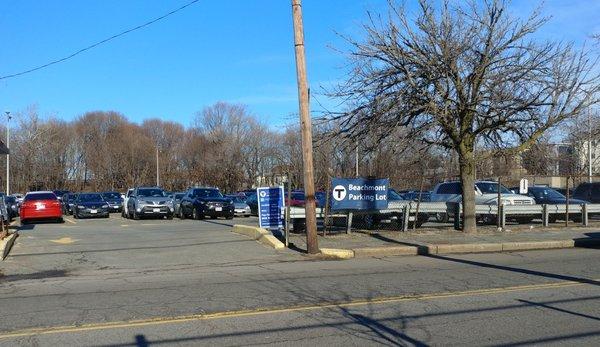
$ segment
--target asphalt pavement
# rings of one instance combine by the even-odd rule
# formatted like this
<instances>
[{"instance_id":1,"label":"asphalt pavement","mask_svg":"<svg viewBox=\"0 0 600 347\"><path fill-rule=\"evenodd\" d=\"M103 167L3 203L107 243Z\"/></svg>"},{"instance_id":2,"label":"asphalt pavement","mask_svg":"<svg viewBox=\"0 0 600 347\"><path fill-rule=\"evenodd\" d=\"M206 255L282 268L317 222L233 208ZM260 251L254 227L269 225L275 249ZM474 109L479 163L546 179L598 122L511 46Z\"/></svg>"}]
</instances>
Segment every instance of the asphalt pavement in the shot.
<instances>
[{"instance_id":1,"label":"asphalt pavement","mask_svg":"<svg viewBox=\"0 0 600 347\"><path fill-rule=\"evenodd\" d=\"M233 223L256 223L254 219L191 221L144 220L134 221L112 216L107 220L68 220L63 224L42 224L23 230L9 258L0 265L0 345L112 345L135 346L170 345L377 345L527 345L531 344L598 345L600 341L600 250L591 248L492 254L368 258L343 261L325 261L287 250L277 251L229 231Z\"/></svg>"}]
</instances>

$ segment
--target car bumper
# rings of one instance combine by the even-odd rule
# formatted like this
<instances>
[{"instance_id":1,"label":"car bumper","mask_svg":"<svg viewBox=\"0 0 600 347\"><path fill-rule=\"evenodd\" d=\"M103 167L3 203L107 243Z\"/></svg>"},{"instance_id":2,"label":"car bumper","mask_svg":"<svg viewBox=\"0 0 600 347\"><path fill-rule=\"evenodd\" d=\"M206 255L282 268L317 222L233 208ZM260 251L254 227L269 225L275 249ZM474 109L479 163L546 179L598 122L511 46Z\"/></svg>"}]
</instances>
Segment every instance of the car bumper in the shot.
<instances>
[{"instance_id":1,"label":"car bumper","mask_svg":"<svg viewBox=\"0 0 600 347\"><path fill-rule=\"evenodd\" d=\"M122 212L123 208L123 206L121 205L110 205L108 210L113 213L120 212Z\"/></svg>"},{"instance_id":2,"label":"car bumper","mask_svg":"<svg viewBox=\"0 0 600 347\"><path fill-rule=\"evenodd\" d=\"M235 210L234 211L234 215L237 216L249 216L251 215L251 211L249 210L241 209L237 209Z\"/></svg>"},{"instance_id":3,"label":"car bumper","mask_svg":"<svg viewBox=\"0 0 600 347\"><path fill-rule=\"evenodd\" d=\"M168 216L173 214L173 209L172 209L167 206L144 206L138 211L136 212L140 214L140 215L149 216Z\"/></svg>"},{"instance_id":4,"label":"car bumper","mask_svg":"<svg viewBox=\"0 0 600 347\"><path fill-rule=\"evenodd\" d=\"M91 210L85 209L87 210L79 210L77 211L77 215L80 217L104 217L109 215L109 211L106 209L101 209L97 210L94 214Z\"/></svg>"},{"instance_id":5,"label":"car bumper","mask_svg":"<svg viewBox=\"0 0 600 347\"><path fill-rule=\"evenodd\" d=\"M225 209L221 211L217 211L213 209L209 209L204 211L204 214L208 216L215 217L225 217L234 215L234 210L232 209Z\"/></svg>"}]
</instances>

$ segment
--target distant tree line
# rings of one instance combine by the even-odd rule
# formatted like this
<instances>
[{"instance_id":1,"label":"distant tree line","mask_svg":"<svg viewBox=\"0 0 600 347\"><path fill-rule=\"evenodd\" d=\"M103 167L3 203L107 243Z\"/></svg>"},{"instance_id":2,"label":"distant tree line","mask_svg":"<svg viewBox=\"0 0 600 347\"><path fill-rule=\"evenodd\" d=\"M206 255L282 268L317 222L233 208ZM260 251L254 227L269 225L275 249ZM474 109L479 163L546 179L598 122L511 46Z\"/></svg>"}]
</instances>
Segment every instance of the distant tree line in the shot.
<instances>
[{"instance_id":1,"label":"distant tree line","mask_svg":"<svg viewBox=\"0 0 600 347\"><path fill-rule=\"evenodd\" d=\"M37 189L65 189L76 191L124 190L130 187L156 184L156 152L158 148L159 174L160 185L167 190L181 190L194 185L215 186L227 192L231 192L263 185L279 184L288 177L294 188L301 188L303 183L301 141L298 126L293 126L277 129L262 121L243 105L219 102L197 113L190 128L177 122L154 119L145 120L140 124L131 121L124 115L115 111L89 111L69 122L53 116L42 117L35 106L16 113L11 125L11 192L24 192ZM325 125L315 125L315 170L316 184L319 189L325 189L331 176L353 177L355 173L355 152L358 145L360 176L390 177L394 186L401 188L413 187L415 178L427 173L442 179L456 174L445 154L425 152L409 144L392 141L384 141L376 144L363 142L350 146L341 139L318 140L327 130ZM5 185L5 160L0 160L1 186ZM0 134L5 135L5 127L0 125Z\"/></svg>"}]
</instances>

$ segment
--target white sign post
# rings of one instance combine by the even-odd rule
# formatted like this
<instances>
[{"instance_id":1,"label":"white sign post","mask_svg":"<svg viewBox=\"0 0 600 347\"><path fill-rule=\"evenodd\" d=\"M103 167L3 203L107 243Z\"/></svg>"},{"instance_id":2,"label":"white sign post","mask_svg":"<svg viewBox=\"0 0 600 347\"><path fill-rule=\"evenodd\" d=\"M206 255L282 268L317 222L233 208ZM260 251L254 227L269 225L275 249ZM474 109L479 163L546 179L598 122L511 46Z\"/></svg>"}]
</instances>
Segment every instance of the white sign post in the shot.
<instances>
[{"instance_id":1,"label":"white sign post","mask_svg":"<svg viewBox=\"0 0 600 347\"><path fill-rule=\"evenodd\" d=\"M525 179L521 179L520 182L519 193L522 194L527 194L528 192L528 188L529 184L527 179L523 178Z\"/></svg>"}]
</instances>

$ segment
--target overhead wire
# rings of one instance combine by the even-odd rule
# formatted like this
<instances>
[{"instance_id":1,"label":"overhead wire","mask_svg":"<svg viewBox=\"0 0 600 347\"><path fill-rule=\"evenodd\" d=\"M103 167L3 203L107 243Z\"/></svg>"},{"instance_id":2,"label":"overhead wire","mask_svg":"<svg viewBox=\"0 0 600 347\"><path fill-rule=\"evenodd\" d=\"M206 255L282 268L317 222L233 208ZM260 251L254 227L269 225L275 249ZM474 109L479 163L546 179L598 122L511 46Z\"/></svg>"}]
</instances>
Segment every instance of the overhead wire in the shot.
<instances>
[{"instance_id":1,"label":"overhead wire","mask_svg":"<svg viewBox=\"0 0 600 347\"><path fill-rule=\"evenodd\" d=\"M61 63L87 51L127 34L141 29L151 25L187 8L200 1L201 0L193 0L161 16L155 18L140 25L131 28L85 47L59 59L51 61L42 65L12 74L0 76L0 80L17 77L43 69L53 65Z\"/></svg>"}]
</instances>

